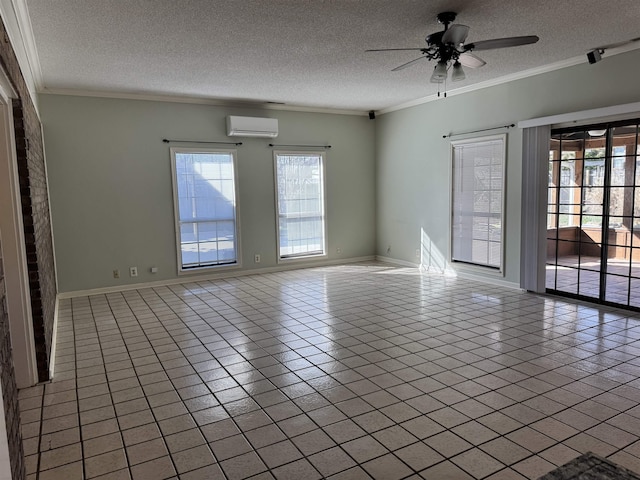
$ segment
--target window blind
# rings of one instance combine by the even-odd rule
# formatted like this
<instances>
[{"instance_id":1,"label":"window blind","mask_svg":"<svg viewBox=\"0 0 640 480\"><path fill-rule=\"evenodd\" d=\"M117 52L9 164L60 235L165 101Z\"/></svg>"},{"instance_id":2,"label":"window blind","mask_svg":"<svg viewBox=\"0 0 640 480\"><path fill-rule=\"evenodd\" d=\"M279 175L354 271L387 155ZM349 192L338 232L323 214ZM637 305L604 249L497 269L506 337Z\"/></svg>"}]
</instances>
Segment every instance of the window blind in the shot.
<instances>
[{"instance_id":1,"label":"window blind","mask_svg":"<svg viewBox=\"0 0 640 480\"><path fill-rule=\"evenodd\" d=\"M460 262L485 266L497 269L502 269L504 162L505 158L505 136L468 141L452 142L453 153L452 232L452 260Z\"/></svg>"}]
</instances>

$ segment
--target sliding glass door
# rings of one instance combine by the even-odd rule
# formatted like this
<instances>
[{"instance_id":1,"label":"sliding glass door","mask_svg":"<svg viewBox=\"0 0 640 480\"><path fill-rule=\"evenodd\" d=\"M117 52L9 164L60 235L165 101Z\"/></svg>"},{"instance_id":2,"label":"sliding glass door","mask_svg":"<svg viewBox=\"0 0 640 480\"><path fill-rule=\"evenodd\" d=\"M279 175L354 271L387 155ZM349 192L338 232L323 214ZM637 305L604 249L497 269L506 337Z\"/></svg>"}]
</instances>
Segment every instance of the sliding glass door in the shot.
<instances>
[{"instance_id":1,"label":"sliding glass door","mask_svg":"<svg viewBox=\"0 0 640 480\"><path fill-rule=\"evenodd\" d=\"M552 131L549 162L546 287L551 292L595 300L599 302L640 308L640 174L638 138L638 120L557 130Z\"/></svg>"}]
</instances>

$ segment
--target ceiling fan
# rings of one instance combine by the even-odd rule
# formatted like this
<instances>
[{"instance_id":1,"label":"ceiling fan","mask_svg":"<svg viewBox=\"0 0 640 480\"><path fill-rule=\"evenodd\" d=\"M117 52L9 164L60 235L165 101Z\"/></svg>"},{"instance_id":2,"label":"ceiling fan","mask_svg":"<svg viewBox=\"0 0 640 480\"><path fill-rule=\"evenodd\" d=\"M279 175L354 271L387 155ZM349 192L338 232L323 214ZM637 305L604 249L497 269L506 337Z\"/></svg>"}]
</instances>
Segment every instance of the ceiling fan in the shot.
<instances>
[{"instance_id":1,"label":"ceiling fan","mask_svg":"<svg viewBox=\"0 0 640 480\"><path fill-rule=\"evenodd\" d=\"M451 81L461 81L466 77L462 67L479 68L487 63L471 52L473 51L495 49L525 45L535 43L539 40L539 36L521 36L493 39L464 44L466 40L470 27L459 24L452 24L458 14L454 12L443 12L437 15L438 22L444 25L444 30L426 36L427 47L409 48L394 48L365 50L369 52L394 51L420 51L422 56L396 67L392 71L402 70L424 59L437 61L431 79L432 83L443 83L447 79L449 68L452 70Z\"/></svg>"}]
</instances>

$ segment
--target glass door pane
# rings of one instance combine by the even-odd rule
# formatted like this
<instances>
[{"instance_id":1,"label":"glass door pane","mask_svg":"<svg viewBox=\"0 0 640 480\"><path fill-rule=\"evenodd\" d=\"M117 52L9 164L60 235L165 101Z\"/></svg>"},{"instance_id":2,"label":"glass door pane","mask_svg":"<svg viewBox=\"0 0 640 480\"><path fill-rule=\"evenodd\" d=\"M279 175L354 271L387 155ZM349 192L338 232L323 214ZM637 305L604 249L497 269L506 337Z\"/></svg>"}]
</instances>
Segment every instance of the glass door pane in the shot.
<instances>
[{"instance_id":1,"label":"glass door pane","mask_svg":"<svg viewBox=\"0 0 640 480\"><path fill-rule=\"evenodd\" d=\"M634 239L637 230L635 224L640 222L637 211L640 206L636 204L637 188L637 124L617 126L611 129L611 145L609 153L611 160L611 167L609 199L609 223L606 289L604 297L604 301L626 305L637 305L640 300L636 298L639 292L632 296L633 288L632 273L635 265L636 270L640 268L638 254L634 260L633 250L635 246L640 246L639 242Z\"/></svg>"},{"instance_id":2,"label":"glass door pane","mask_svg":"<svg viewBox=\"0 0 640 480\"><path fill-rule=\"evenodd\" d=\"M635 120L607 125L603 128L596 126L560 130L552 132L551 149L549 163L549 181L547 227L547 288L555 292L595 299L600 302L640 308L640 173L638 137L639 122Z\"/></svg>"},{"instance_id":3,"label":"glass door pane","mask_svg":"<svg viewBox=\"0 0 640 480\"><path fill-rule=\"evenodd\" d=\"M554 133L552 137L549 166L549 178L547 240L547 270L546 285L548 289L567 294L598 298L600 294L601 252L601 236L603 217L603 158L604 153L590 148L591 140L586 131L574 131L565 133Z\"/></svg>"},{"instance_id":4,"label":"glass door pane","mask_svg":"<svg viewBox=\"0 0 640 480\"><path fill-rule=\"evenodd\" d=\"M578 290L578 295L599 299L601 286L604 211L603 206L605 199L605 148L606 136L594 136L587 131L581 131L580 135L583 149L579 158L582 169L581 198L582 215L577 234L580 238L580 284Z\"/></svg>"}]
</instances>

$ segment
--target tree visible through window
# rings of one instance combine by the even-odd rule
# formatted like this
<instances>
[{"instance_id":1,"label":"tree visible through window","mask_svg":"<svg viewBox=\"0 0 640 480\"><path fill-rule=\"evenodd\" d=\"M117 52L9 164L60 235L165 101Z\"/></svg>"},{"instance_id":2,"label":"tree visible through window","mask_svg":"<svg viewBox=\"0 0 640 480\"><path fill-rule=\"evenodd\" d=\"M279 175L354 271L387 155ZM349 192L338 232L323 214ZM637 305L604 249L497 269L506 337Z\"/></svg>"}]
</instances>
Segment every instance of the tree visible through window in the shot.
<instances>
[{"instance_id":1,"label":"tree visible through window","mask_svg":"<svg viewBox=\"0 0 640 480\"><path fill-rule=\"evenodd\" d=\"M275 172L277 192L278 238L279 259L285 259L325 254L324 173L324 153L305 152L303 153L275 152Z\"/></svg>"},{"instance_id":2,"label":"tree visible through window","mask_svg":"<svg viewBox=\"0 0 640 480\"><path fill-rule=\"evenodd\" d=\"M505 135L500 136L452 142L453 155L452 216L452 260L500 269L502 268L503 211L503 197L505 146Z\"/></svg>"},{"instance_id":3,"label":"tree visible through window","mask_svg":"<svg viewBox=\"0 0 640 480\"><path fill-rule=\"evenodd\" d=\"M236 198L235 173L235 151L216 151L181 149L171 149L174 186L174 197L178 245L179 271L203 267L234 264L238 263L237 252Z\"/></svg>"}]
</instances>

